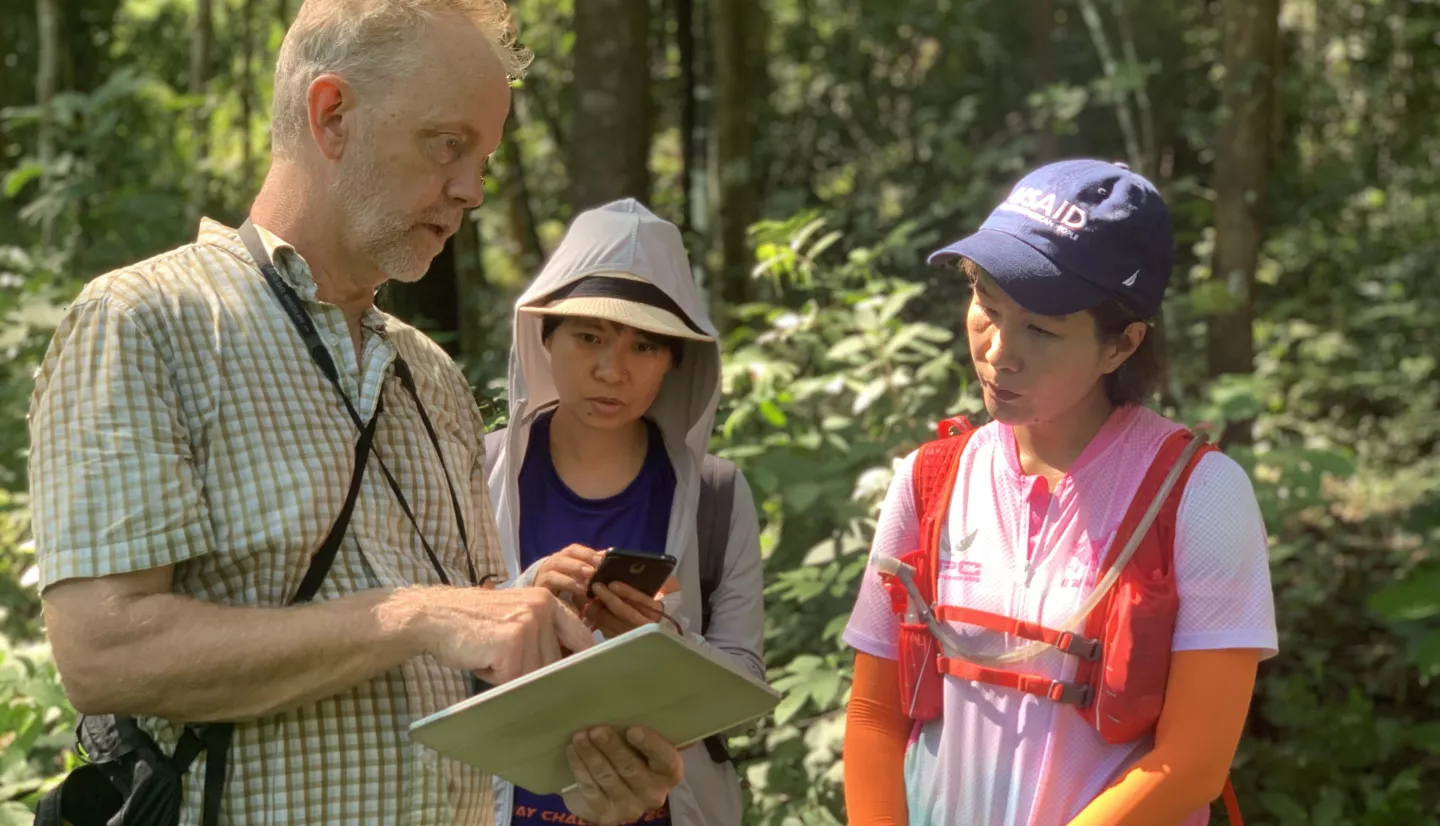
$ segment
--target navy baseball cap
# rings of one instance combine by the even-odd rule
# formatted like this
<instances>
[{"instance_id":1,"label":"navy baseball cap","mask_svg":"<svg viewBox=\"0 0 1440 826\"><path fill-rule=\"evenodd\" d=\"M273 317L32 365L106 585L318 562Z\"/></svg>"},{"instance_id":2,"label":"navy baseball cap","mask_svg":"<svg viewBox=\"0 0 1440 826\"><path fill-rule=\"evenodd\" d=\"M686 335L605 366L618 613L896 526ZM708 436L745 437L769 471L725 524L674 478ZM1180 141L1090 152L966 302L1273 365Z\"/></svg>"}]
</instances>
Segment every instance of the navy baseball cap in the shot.
<instances>
[{"instance_id":1,"label":"navy baseball cap","mask_svg":"<svg viewBox=\"0 0 1440 826\"><path fill-rule=\"evenodd\" d=\"M1093 160L1068 160L1047 165L1026 175L975 233L929 255L931 265L967 257L986 270L1009 296L1029 311L1046 315L1065 315L1094 307L1110 297L1119 298L1146 319L1158 315L1173 265L1173 230L1171 216L1155 186L1123 164Z\"/></svg>"}]
</instances>

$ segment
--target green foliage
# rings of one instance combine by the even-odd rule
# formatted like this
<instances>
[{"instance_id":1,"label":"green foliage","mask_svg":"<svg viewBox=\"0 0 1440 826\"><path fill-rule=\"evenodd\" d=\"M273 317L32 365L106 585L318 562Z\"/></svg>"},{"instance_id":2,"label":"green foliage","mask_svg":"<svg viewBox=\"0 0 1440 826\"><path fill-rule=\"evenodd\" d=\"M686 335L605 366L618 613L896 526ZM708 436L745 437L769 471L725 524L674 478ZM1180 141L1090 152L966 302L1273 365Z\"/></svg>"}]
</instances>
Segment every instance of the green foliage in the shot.
<instances>
[{"instance_id":1,"label":"green foliage","mask_svg":"<svg viewBox=\"0 0 1440 826\"><path fill-rule=\"evenodd\" d=\"M1274 162L1257 290L1254 374L1210 378L1205 359L1208 319L1236 302L1213 275L1216 76L1224 34L1216 3L1095 3L1119 59L1105 71L1076 2L1052 2L1053 22L1001 0L865 3L854 0L775 0L765 5L768 89L755 91L765 130L753 153L763 219L752 230L758 303L733 309L717 448L742 463L763 511L769 674L786 698L777 715L738 749L749 788L749 824L796 826L845 823L840 757L851 660L839 638L856 593L880 500L900 459L950 413L980 414L959 330L967 296L960 280L920 265L925 252L975 226L1020 171L1045 158L1127 154L1114 107L1144 90L1147 104L1135 109L1142 155L1174 211L1180 252L1162 327L1171 357L1164 412L1217 427L1253 417L1255 446L1230 452L1249 471L1268 527L1282 654L1265 664L1235 774L1249 823L1378 825L1440 822L1440 697L1440 356L1440 298L1430 274L1440 253L1440 134L1432 127L1440 95L1440 5L1402 0L1286 0ZM196 111L208 146L204 211L232 221L250 200L267 156L269 74L286 15L300 4L218 3L209 94L187 95L191 0L67 0L62 90L45 113L34 106L34 3L0 16L0 300L0 627L0 816L22 822L37 790L67 764L71 718L43 649L25 505L26 413L33 374L60 312L84 280L189 240ZM572 0L515 3L535 63L521 90L477 220L483 275L464 298L484 316L466 367L492 424L503 420L509 299L535 268L514 215L527 206L541 247L553 247L571 214L565 148L573 137L569 106ZM679 71L668 18L655 17L653 206L679 219ZM700 126L710 102L705 38L698 45ZM254 69L246 76L238 23L250 12ZM43 114L52 125L54 156L41 164L36 140ZM712 227L693 227L694 259Z\"/></svg>"},{"instance_id":2,"label":"green foliage","mask_svg":"<svg viewBox=\"0 0 1440 826\"><path fill-rule=\"evenodd\" d=\"M883 275L872 266L905 241L903 228L873 247L851 247L840 264L831 264L840 235L825 232L822 219L802 215L792 221L764 223L755 229L760 257L757 270L787 296L784 305L759 304L741 309L745 321L728 340L724 383L728 404L717 441L722 452L741 462L763 508L768 576L766 641L772 681L786 695L773 719L743 751L755 755L745 770L753 791L751 823L842 823L841 751L851 659L840 639L864 566L878 505L905 445L919 445L945 411L976 406L953 352L953 334L947 327L912 318L925 296L925 286Z\"/></svg>"}]
</instances>

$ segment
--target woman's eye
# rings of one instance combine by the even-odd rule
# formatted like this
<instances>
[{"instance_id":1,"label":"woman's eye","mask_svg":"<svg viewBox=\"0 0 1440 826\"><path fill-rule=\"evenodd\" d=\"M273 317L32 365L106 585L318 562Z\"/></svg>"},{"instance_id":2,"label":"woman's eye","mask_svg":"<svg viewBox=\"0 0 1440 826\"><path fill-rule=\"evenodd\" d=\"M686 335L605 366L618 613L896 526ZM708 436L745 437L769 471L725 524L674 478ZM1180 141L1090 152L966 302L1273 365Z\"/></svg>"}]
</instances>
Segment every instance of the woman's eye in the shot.
<instances>
[{"instance_id":1,"label":"woman's eye","mask_svg":"<svg viewBox=\"0 0 1440 826\"><path fill-rule=\"evenodd\" d=\"M1056 334L1050 331L1031 325L1029 329L1036 334L1045 338L1057 338Z\"/></svg>"}]
</instances>

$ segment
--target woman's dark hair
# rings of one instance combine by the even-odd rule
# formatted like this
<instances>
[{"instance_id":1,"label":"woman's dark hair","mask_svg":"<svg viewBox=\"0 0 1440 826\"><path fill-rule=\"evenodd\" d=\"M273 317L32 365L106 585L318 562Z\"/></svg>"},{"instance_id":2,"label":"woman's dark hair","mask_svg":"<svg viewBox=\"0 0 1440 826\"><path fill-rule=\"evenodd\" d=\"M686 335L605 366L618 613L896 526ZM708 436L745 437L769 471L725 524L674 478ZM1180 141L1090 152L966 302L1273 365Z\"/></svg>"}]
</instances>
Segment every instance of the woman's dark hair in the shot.
<instances>
[{"instance_id":1,"label":"woman's dark hair","mask_svg":"<svg viewBox=\"0 0 1440 826\"><path fill-rule=\"evenodd\" d=\"M1132 354L1114 371L1104 377L1106 394L1112 405L1119 406L1144 404L1158 389L1165 370L1163 340L1156 326L1142 318L1135 310L1118 298L1111 298L1088 310L1094 321L1098 337L1105 343L1112 343L1119 338L1130 324L1140 321L1146 324L1146 336Z\"/></svg>"},{"instance_id":2,"label":"woman's dark hair","mask_svg":"<svg viewBox=\"0 0 1440 826\"><path fill-rule=\"evenodd\" d=\"M1138 321L1146 324L1146 335L1135 351L1113 372L1104 376L1105 391L1111 404L1118 407L1146 402L1159 387L1165 371L1165 363L1163 343L1159 330L1121 299L1112 297L1087 311L1094 321L1098 338L1107 345L1119 339L1129 325ZM961 258L959 268L973 288L982 273L988 274L982 267L967 258Z\"/></svg>"},{"instance_id":3,"label":"woman's dark hair","mask_svg":"<svg viewBox=\"0 0 1440 826\"><path fill-rule=\"evenodd\" d=\"M658 334L647 331L639 331L646 339L661 347L669 349L672 355L672 368L680 365L683 357L684 349L684 341L677 337ZM549 341L554 334L568 316L554 315L544 315L542 322L542 341Z\"/></svg>"}]
</instances>

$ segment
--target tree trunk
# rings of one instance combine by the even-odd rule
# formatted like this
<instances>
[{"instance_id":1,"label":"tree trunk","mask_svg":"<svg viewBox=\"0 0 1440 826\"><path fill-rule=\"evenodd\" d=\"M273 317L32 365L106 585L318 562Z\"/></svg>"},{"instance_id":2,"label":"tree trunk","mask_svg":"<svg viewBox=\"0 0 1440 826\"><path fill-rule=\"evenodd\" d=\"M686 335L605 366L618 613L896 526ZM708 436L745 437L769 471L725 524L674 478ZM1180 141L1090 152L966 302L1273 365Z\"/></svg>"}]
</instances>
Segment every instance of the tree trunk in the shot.
<instances>
[{"instance_id":1,"label":"tree trunk","mask_svg":"<svg viewBox=\"0 0 1440 826\"><path fill-rule=\"evenodd\" d=\"M695 25L693 0L675 0L676 37L682 92L680 119L682 213L680 227L683 235L688 239L694 228L694 199L692 189L695 181L696 147Z\"/></svg>"},{"instance_id":2,"label":"tree trunk","mask_svg":"<svg viewBox=\"0 0 1440 826\"><path fill-rule=\"evenodd\" d=\"M537 274L544 260L544 251L539 237L528 185L523 148L517 133L528 117L528 104L517 95L512 105L512 111L499 150L500 169L503 175L502 188L507 208L512 243L519 252L519 267L528 279Z\"/></svg>"},{"instance_id":3,"label":"tree trunk","mask_svg":"<svg viewBox=\"0 0 1440 826\"><path fill-rule=\"evenodd\" d=\"M1209 319L1208 369L1210 375L1247 374L1253 371L1253 325L1255 272L1263 239L1265 207L1271 158L1271 134L1277 68L1273 62L1277 51L1279 0L1223 0L1225 77L1221 93L1221 117L1214 160L1216 233L1212 273L1225 286L1228 302ZM1226 429L1225 442L1247 444L1251 441L1251 422L1234 422Z\"/></svg>"},{"instance_id":4,"label":"tree trunk","mask_svg":"<svg viewBox=\"0 0 1440 826\"><path fill-rule=\"evenodd\" d=\"M490 289L486 278L482 254L483 250L478 215L471 214L466 217L453 239L457 314L457 351L462 367L471 365L483 359L485 349L494 339L487 335L487 323L490 317L485 311L490 298Z\"/></svg>"},{"instance_id":5,"label":"tree trunk","mask_svg":"<svg viewBox=\"0 0 1440 826\"><path fill-rule=\"evenodd\" d=\"M717 276L711 294L725 308L733 308L753 299L754 283L750 276L751 260L747 237L749 227L758 218L759 196L759 168L757 153L768 84L765 74L766 63L764 10L758 0L711 0L708 8L712 62L712 125L710 155L710 182L714 231L718 260L713 255L711 269ZM725 312L714 315L719 323Z\"/></svg>"},{"instance_id":6,"label":"tree trunk","mask_svg":"<svg viewBox=\"0 0 1440 826\"><path fill-rule=\"evenodd\" d=\"M425 275L413 283L391 281L384 284L377 304L387 312L427 334L445 349L452 358L459 354L460 309L458 305L457 250L458 232L445 243L440 254L435 257ZM459 232L473 231L473 226L467 218Z\"/></svg>"},{"instance_id":7,"label":"tree trunk","mask_svg":"<svg viewBox=\"0 0 1440 826\"><path fill-rule=\"evenodd\" d=\"M1045 90L1056 81L1056 49L1053 39L1055 24L1054 0L1036 0L1030 19L1030 46L1035 65L1036 89ZM1059 157L1059 136L1053 128L1047 128L1038 135L1037 163L1045 163Z\"/></svg>"},{"instance_id":8,"label":"tree trunk","mask_svg":"<svg viewBox=\"0 0 1440 826\"><path fill-rule=\"evenodd\" d=\"M36 100L41 110L38 134L37 154L44 169L42 181L47 189L52 179L55 152L53 127L50 109L56 89L59 60L59 0L37 0L38 60L38 69L36 77ZM41 250L47 253L52 250L54 242L54 219L48 216L42 219L41 234Z\"/></svg>"},{"instance_id":9,"label":"tree trunk","mask_svg":"<svg viewBox=\"0 0 1440 826\"><path fill-rule=\"evenodd\" d=\"M242 66L240 82L241 128L241 187L245 198L250 199L256 194L253 178L254 161L253 156L252 124L255 93L253 71L253 31L254 0L244 0L240 12L240 30L242 57Z\"/></svg>"},{"instance_id":10,"label":"tree trunk","mask_svg":"<svg viewBox=\"0 0 1440 826\"><path fill-rule=\"evenodd\" d=\"M649 36L650 8L648 0L585 0L575 3L574 24L575 31L572 118L569 132L568 163L573 208L578 211L627 196L646 200L649 188L648 162L651 139L651 105Z\"/></svg>"},{"instance_id":11,"label":"tree trunk","mask_svg":"<svg viewBox=\"0 0 1440 826\"><path fill-rule=\"evenodd\" d=\"M208 114L209 108L207 93L210 70L211 22L212 0L196 0L195 28L192 34L190 61L189 93L200 99L193 117L193 135L195 142L190 200L190 232L205 211L208 186L206 166L208 162L209 140Z\"/></svg>"}]
</instances>

